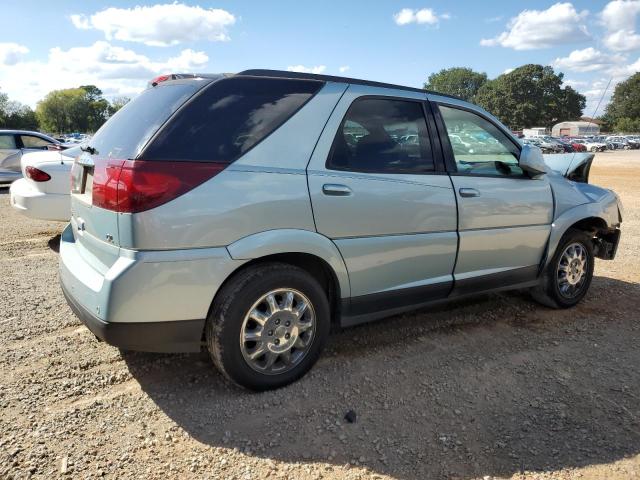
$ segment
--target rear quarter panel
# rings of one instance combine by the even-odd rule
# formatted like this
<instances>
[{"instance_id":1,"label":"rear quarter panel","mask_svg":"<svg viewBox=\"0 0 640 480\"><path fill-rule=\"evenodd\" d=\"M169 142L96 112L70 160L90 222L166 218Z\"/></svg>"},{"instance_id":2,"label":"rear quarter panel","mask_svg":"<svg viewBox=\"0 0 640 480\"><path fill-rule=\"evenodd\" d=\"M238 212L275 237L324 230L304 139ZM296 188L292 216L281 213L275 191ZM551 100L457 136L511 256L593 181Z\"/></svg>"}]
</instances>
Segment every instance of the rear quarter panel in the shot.
<instances>
[{"instance_id":1,"label":"rear quarter panel","mask_svg":"<svg viewBox=\"0 0 640 480\"><path fill-rule=\"evenodd\" d=\"M226 246L239 239L263 231L278 229L298 229L315 231L307 183L306 167L328 118L347 85L329 82L309 102L273 133L215 177L171 202L148 211L134 214L119 214L118 221L121 246L142 250L193 248Z\"/></svg>"}]
</instances>

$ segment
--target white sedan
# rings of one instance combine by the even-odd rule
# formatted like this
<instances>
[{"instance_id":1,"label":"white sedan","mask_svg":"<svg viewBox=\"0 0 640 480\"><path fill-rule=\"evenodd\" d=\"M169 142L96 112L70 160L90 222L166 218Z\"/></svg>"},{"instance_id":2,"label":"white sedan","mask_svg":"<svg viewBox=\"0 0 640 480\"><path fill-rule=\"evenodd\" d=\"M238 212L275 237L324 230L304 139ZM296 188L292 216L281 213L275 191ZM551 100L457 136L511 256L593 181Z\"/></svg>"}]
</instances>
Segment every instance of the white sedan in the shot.
<instances>
[{"instance_id":1,"label":"white sedan","mask_svg":"<svg viewBox=\"0 0 640 480\"><path fill-rule=\"evenodd\" d=\"M70 173L75 157L80 154L80 145L63 151L48 151L29 153L22 156L21 162L22 178L13 182L10 188L11 205L21 213L29 217L43 220L70 221Z\"/></svg>"}]
</instances>

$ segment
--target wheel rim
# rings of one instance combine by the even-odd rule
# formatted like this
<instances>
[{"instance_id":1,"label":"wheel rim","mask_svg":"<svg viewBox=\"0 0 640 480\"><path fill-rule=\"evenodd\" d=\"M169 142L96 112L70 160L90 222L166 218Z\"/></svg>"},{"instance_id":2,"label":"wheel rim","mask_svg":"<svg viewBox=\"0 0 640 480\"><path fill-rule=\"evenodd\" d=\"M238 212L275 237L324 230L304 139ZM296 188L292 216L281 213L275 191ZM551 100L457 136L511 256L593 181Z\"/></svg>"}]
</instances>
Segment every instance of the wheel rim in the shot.
<instances>
[{"instance_id":1,"label":"wheel rim","mask_svg":"<svg viewBox=\"0 0 640 480\"><path fill-rule=\"evenodd\" d=\"M588 269L588 258L586 249L581 243L571 243L564 251L560 258L557 269L557 282L560 294L564 297L569 299L574 298L580 294L586 282Z\"/></svg>"},{"instance_id":2,"label":"wheel rim","mask_svg":"<svg viewBox=\"0 0 640 480\"><path fill-rule=\"evenodd\" d=\"M240 345L243 357L249 366L254 370L264 374L273 375L285 373L299 364L306 355L313 341L316 325L316 316L311 302L305 295L295 289L283 288L268 292L259 298L250 308L244 318L240 335Z\"/></svg>"}]
</instances>

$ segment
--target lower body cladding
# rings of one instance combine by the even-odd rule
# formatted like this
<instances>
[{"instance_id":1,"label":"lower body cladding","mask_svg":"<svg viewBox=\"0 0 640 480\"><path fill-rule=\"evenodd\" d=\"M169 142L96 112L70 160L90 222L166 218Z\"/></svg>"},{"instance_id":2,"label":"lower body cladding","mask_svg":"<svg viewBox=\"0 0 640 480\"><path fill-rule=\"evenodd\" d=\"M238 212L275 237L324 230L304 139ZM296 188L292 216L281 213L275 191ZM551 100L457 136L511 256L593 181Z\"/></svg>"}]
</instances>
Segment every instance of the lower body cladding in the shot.
<instances>
[{"instance_id":1,"label":"lower body cladding","mask_svg":"<svg viewBox=\"0 0 640 480\"><path fill-rule=\"evenodd\" d=\"M200 350L203 331L211 300L222 283L233 271L243 264L243 260L233 260L225 248L205 248L199 249L139 252L120 248L92 239L77 239L70 223L61 236L59 273L62 289L72 310L99 339L123 349L153 352L196 352Z\"/></svg>"}]
</instances>

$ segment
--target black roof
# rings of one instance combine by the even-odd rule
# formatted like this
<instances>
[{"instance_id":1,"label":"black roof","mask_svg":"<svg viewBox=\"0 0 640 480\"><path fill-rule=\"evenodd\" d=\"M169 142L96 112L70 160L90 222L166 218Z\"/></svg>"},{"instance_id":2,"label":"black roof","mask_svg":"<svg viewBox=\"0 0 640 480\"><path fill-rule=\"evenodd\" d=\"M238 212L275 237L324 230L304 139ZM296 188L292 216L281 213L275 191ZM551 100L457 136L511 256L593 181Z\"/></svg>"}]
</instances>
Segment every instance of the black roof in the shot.
<instances>
[{"instance_id":1,"label":"black roof","mask_svg":"<svg viewBox=\"0 0 640 480\"><path fill-rule=\"evenodd\" d=\"M290 78L316 80L320 81L345 83L369 86L373 87L390 88L422 93L426 93L463 100L456 96L441 93L418 88L398 85L352 78L346 77L297 72L277 70L261 69L250 69L238 73L238 75L261 76L283 78Z\"/></svg>"}]
</instances>

